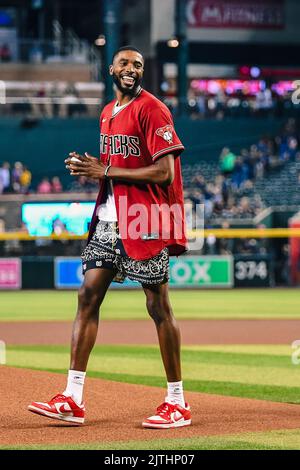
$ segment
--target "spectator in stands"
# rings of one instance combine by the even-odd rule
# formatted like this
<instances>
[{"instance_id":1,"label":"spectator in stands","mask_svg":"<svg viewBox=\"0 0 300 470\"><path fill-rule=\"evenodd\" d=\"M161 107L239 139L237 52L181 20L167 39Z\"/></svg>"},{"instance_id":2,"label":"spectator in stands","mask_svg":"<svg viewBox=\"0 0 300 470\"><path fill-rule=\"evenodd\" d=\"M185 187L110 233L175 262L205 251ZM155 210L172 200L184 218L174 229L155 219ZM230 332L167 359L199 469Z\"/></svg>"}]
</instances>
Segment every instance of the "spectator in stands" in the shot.
<instances>
[{"instance_id":1,"label":"spectator in stands","mask_svg":"<svg viewBox=\"0 0 300 470\"><path fill-rule=\"evenodd\" d=\"M77 178L73 181L72 182L68 190L72 192L84 192L89 193L98 191L99 187L98 186L98 182L94 180L88 178L84 176L80 176L77 180Z\"/></svg>"},{"instance_id":2,"label":"spectator in stands","mask_svg":"<svg viewBox=\"0 0 300 470\"><path fill-rule=\"evenodd\" d=\"M0 61L5 63L10 62L12 58L11 53L11 51L8 44L6 43L4 43L0 48Z\"/></svg>"},{"instance_id":3,"label":"spectator in stands","mask_svg":"<svg viewBox=\"0 0 300 470\"><path fill-rule=\"evenodd\" d=\"M192 183L194 187L202 191L204 191L206 186L205 178L200 174L196 174L192 179Z\"/></svg>"},{"instance_id":4,"label":"spectator in stands","mask_svg":"<svg viewBox=\"0 0 300 470\"><path fill-rule=\"evenodd\" d=\"M242 149L241 152L241 156L243 160L245 167L246 179L252 181L255 177L255 162L250 153L248 150L248 149Z\"/></svg>"},{"instance_id":5,"label":"spectator in stands","mask_svg":"<svg viewBox=\"0 0 300 470\"><path fill-rule=\"evenodd\" d=\"M20 176L20 189L21 193L26 194L30 191L29 190L32 178L32 175L28 168L25 166L23 166L23 170Z\"/></svg>"},{"instance_id":6,"label":"spectator in stands","mask_svg":"<svg viewBox=\"0 0 300 470\"><path fill-rule=\"evenodd\" d=\"M206 185L204 193L204 201L205 213L205 217L210 218L214 208L214 191L215 189L213 184L211 183L210 183Z\"/></svg>"},{"instance_id":7,"label":"spectator in stands","mask_svg":"<svg viewBox=\"0 0 300 470\"><path fill-rule=\"evenodd\" d=\"M235 161L232 176L232 183L237 190L239 189L246 180L247 178L247 168L243 161L242 157L237 157Z\"/></svg>"},{"instance_id":8,"label":"spectator in stands","mask_svg":"<svg viewBox=\"0 0 300 470\"><path fill-rule=\"evenodd\" d=\"M238 207L238 213L241 218L251 218L255 215L255 211L254 210L250 203L250 199L247 197L242 197L239 202Z\"/></svg>"},{"instance_id":9,"label":"spectator in stands","mask_svg":"<svg viewBox=\"0 0 300 470\"><path fill-rule=\"evenodd\" d=\"M254 212L254 215L256 215L264 208L264 204L261 198L260 194L254 194L252 201L253 208Z\"/></svg>"},{"instance_id":10,"label":"spectator in stands","mask_svg":"<svg viewBox=\"0 0 300 470\"><path fill-rule=\"evenodd\" d=\"M219 241L219 254L222 255L229 255L233 254L234 248L234 239L230 238L220 238ZM222 228L225 229L229 229L230 227L230 225L227 220L222 223Z\"/></svg>"},{"instance_id":11,"label":"spectator in stands","mask_svg":"<svg viewBox=\"0 0 300 470\"><path fill-rule=\"evenodd\" d=\"M54 193L61 193L63 191L63 187L61 182L58 176L56 176L52 178L51 183L51 192Z\"/></svg>"},{"instance_id":12,"label":"spectator in stands","mask_svg":"<svg viewBox=\"0 0 300 470\"><path fill-rule=\"evenodd\" d=\"M297 139L294 137L289 137L288 139L287 146L287 150L288 160L293 161L297 160L296 159L297 153L299 152L299 148Z\"/></svg>"},{"instance_id":13,"label":"spectator in stands","mask_svg":"<svg viewBox=\"0 0 300 470\"><path fill-rule=\"evenodd\" d=\"M10 175L10 165L8 162L4 162L0 168L0 194L3 193L9 192L11 180Z\"/></svg>"},{"instance_id":14,"label":"spectator in stands","mask_svg":"<svg viewBox=\"0 0 300 470\"><path fill-rule=\"evenodd\" d=\"M50 102L47 102L47 98L48 98L45 84L43 84L37 91L35 97L41 99L41 102L37 103L35 102L31 102L32 111L34 116L34 117L41 118L46 118L44 117L51 118L52 116L52 107Z\"/></svg>"},{"instance_id":15,"label":"spectator in stands","mask_svg":"<svg viewBox=\"0 0 300 470\"><path fill-rule=\"evenodd\" d=\"M225 176L220 174L216 176L215 180L215 184L219 189L222 195L222 198L225 205L226 205L228 200L229 194L229 180L224 177Z\"/></svg>"},{"instance_id":16,"label":"spectator in stands","mask_svg":"<svg viewBox=\"0 0 300 470\"><path fill-rule=\"evenodd\" d=\"M23 172L23 166L21 162L15 162L12 172L12 187L14 192L19 193L21 188L20 178Z\"/></svg>"},{"instance_id":17,"label":"spectator in stands","mask_svg":"<svg viewBox=\"0 0 300 470\"><path fill-rule=\"evenodd\" d=\"M51 100L50 109L51 109L50 113L51 117L58 117L60 114L60 103L56 102L53 101L56 100L61 100L62 96L62 93L61 88L58 81L54 81L49 91L48 96Z\"/></svg>"},{"instance_id":18,"label":"spectator in stands","mask_svg":"<svg viewBox=\"0 0 300 470\"><path fill-rule=\"evenodd\" d=\"M227 219L236 217L237 211L236 203L235 199L231 194L228 199L227 204L224 208L222 212L222 217Z\"/></svg>"},{"instance_id":19,"label":"spectator in stands","mask_svg":"<svg viewBox=\"0 0 300 470\"><path fill-rule=\"evenodd\" d=\"M236 158L235 154L231 152L229 148L225 147L222 151L220 157L220 168L223 175L228 176L232 174L234 167Z\"/></svg>"},{"instance_id":20,"label":"spectator in stands","mask_svg":"<svg viewBox=\"0 0 300 470\"><path fill-rule=\"evenodd\" d=\"M224 91L220 88L217 93L216 98L216 118L218 119L222 119L224 118L226 103L226 96Z\"/></svg>"},{"instance_id":21,"label":"spectator in stands","mask_svg":"<svg viewBox=\"0 0 300 470\"><path fill-rule=\"evenodd\" d=\"M208 234L207 238L206 239L206 247L205 245L206 250L205 250L207 255L216 255L217 253L217 240L214 234Z\"/></svg>"},{"instance_id":22,"label":"spectator in stands","mask_svg":"<svg viewBox=\"0 0 300 470\"><path fill-rule=\"evenodd\" d=\"M73 84L69 84L62 99L62 102L60 110L60 117L64 118L69 117L86 112L86 107L80 101L79 94L74 85Z\"/></svg>"},{"instance_id":23,"label":"spectator in stands","mask_svg":"<svg viewBox=\"0 0 300 470\"><path fill-rule=\"evenodd\" d=\"M264 89L266 90L261 90L256 96L255 107L259 116L263 117L267 115L273 107L272 94L271 90L268 88Z\"/></svg>"},{"instance_id":24,"label":"spectator in stands","mask_svg":"<svg viewBox=\"0 0 300 470\"><path fill-rule=\"evenodd\" d=\"M37 193L42 194L49 194L52 192L52 188L51 184L49 180L50 179L46 177L42 179L42 180L39 184L37 188Z\"/></svg>"},{"instance_id":25,"label":"spectator in stands","mask_svg":"<svg viewBox=\"0 0 300 470\"><path fill-rule=\"evenodd\" d=\"M43 55L42 50L39 44L35 43L36 44L33 44L29 52L29 58L30 62L38 64L42 63L43 59Z\"/></svg>"},{"instance_id":26,"label":"spectator in stands","mask_svg":"<svg viewBox=\"0 0 300 470\"><path fill-rule=\"evenodd\" d=\"M195 98L196 104L196 108L199 114L200 119L201 118L204 118L206 114L207 110L207 100L204 93L199 92L199 93Z\"/></svg>"}]
</instances>

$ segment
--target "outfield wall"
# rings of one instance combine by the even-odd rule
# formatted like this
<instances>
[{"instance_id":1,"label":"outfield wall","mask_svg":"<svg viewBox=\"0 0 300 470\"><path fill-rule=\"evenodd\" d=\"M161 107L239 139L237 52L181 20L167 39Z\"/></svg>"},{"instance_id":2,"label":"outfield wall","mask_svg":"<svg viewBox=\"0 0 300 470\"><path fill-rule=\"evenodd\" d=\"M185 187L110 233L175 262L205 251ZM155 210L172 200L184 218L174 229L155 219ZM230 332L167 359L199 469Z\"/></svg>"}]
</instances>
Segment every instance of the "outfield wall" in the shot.
<instances>
[{"instance_id":1,"label":"outfield wall","mask_svg":"<svg viewBox=\"0 0 300 470\"><path fill-rule=\"evenodd\" d=\"M238 255L236 256L183 256L179 258L170 257L170 287L174 289L179 288L193 289L206 288L260 287L274 287L274 266L272 258L267 255ZM0 258L0 289L5 290L30 289L78 289L83 281L81 262L79 257L29 257L18 258ZM111 287L116 289L123 288L139 288L139 283L126 280L123 284L113 283Z\"/></svg>"}]
</instances>

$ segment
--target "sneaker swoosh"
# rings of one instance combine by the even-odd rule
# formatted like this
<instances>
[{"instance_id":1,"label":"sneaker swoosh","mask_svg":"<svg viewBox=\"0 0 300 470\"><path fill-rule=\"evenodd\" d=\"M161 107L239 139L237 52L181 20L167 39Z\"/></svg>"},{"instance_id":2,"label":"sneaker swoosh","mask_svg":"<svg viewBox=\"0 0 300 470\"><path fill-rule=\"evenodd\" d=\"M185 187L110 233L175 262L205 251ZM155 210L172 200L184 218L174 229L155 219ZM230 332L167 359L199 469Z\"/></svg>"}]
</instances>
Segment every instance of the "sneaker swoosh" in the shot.
<instances>
[{"instance_id":1,"label":"sneaker swoosh","mask_svg":"<svg viewBox=\"0 0 300 470\"><path fill-rule=\"evenodd\" d=\"M184 416L176 411L172 413L171 414L171 420L175 422L179 421L180 420L184 419Z\"/></svg>"},{"instance_id":2,"label":"sneaker swoosh","mask_svg":"<svg viewBox=\"0 0 300 470\"><path fill-rule=\"evenodd\" d=\"M64 403L55 403L55 405L54 405L58 413L65 414L72 414L72 411L69 405ZM66 407L67 405L67 409Z\"/></svg>"},{"instance_id":3,"label":"sneaker swoosh","mask_svg":"<svg viewBox=\"0 0 300 470\"><path fill-rule=\"evenodd\" d=\"M70 410L66 409L65 410L65 405L63 405L59 408L59 412L62 413L70 413Z\"/></svg>"}]
</instances>

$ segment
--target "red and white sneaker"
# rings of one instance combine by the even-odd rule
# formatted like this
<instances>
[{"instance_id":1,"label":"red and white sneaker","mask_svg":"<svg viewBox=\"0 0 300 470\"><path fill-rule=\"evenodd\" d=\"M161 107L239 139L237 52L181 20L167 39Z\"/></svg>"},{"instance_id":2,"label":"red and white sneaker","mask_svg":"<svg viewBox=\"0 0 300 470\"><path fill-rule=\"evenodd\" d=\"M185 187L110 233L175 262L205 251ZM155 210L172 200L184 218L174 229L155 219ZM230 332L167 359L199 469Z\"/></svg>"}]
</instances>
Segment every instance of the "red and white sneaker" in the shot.
<instances>
[{"instance_id":1,"label":"red and white sneaker","mask_svg":"<svg viewBox=\"0 0 300 470\"><path fill-rule=\"evenodd\" d=\"M184 408L178 404L173 404L165 402L157 408L156 415L150 417L145 420L142 424L142 426L147 428L166 429L187 426L191 424L191 413L190 406L186 403Z\"/></svg>"},{"instance_id":2,"label":"red and white sneaker","mask_svg":"<svg viewBox=\"0 0 300 470\"><path fill-rule=\"evenodd\" d=\"M34 413L51 418L61 420L78 424L83 424L84 420L85 408L83 404L79 406L74 401L71 397L67 397L61 394L56 394L50 401L45 403L41 402L33 402L28 406L28 410Z\"/></svg>"}]
</instances>

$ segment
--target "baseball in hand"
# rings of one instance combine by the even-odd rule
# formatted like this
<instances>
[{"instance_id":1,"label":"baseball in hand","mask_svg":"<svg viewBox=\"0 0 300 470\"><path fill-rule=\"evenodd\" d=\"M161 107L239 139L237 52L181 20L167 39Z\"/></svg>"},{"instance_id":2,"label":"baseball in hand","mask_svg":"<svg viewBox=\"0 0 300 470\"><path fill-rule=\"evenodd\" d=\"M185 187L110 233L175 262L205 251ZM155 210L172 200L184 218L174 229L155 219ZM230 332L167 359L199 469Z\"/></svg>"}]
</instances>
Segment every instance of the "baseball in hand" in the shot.
<instances>
[{"instance_id":1,"label":"baseball in hand","mask_svg":"<svg viewBox=\"0 0 300 470\"><path fill-rule=\"evenodd\" d=\"M81 159L80 161L77 157L73 156L71 158L71 162L77 163L81 163Z\"/></svg>"}]
</instances>

